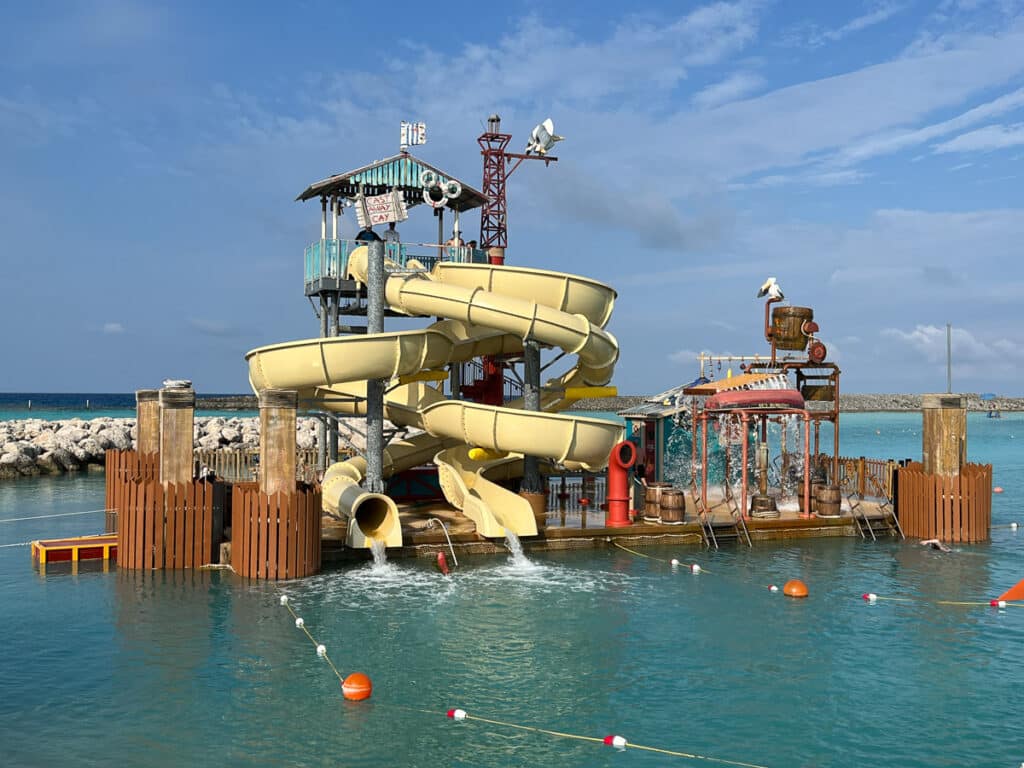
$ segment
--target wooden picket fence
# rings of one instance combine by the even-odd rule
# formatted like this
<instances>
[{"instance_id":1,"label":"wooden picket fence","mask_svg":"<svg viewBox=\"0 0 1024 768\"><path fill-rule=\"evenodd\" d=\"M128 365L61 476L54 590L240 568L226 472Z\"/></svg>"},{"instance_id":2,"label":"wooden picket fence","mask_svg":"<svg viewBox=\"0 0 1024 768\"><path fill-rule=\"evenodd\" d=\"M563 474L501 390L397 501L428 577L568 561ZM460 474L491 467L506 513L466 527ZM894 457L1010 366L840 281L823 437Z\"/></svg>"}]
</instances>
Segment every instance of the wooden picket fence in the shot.
<instances>
[{"instance_id":1,"label":"wooden picket fence","mask_svg":"<svg viewBox=\"0 0 1024 768\"><path fill-rule=\"evenodd\" d=\"M258 463L260 451L256 448L226 450L216 449L198 449L194 451L194 459L198 467L207 467L219 478L232 482L246 482L258 480ZM304 482L313 482L317 476L317 449L296 449L296 480ZM339 451L339 460L352 452Z\"/></svg>"},{"instance_id":2,"label":"wooden picket fence","mask_svg":"<svg viewBox=\"0 0 1024 768\"><path fill-rule=\"evenodd\" d=\"M897 469L897 513L906 536L924 539L938 538L943 541L968 543L988 541L991 523L992 465L965 464L958 476L926 475L920 462L912 462L906 466Z\"/></svg>"},{"instance_id":3,"label":"wooden picket fence","mask_svg":"<svg viewBox=\"0 0 1024 768\"><path fill-rule=\"evenodd\" d=\"M110 534L118 531L118 510L126 509L131 486L141 481L159 480L160 465L158 453L141 454L133 450L125 450L107 449L105 453L105 531Z\"/></svg>"},{"instance_id":4,"label":"wooden picket fence","mask_svg":"<svg viewBox=\"0 0 1024 768\"><path fill-rule=\"evenodd\" d=\"M235 484L232 493L232 526L231 564L235 571L243 577L267 579L289 579L313 575L319 571L321 564L321 495L319 489L300 489L290 494L281 493L270 495L261 492L255 483Z\"/></svg>"},{"instance_id":5,"label":"wooden picket fence","mask_svg":"<svg viewBox=\"0 0 1024 768\"><path fill-rule=\"evenodd\" d=\"M118 567L130 569L171 569L194 568L218 561L213 552L213 500L214 484L200 481L163 486L157 478L122 483L124 487L117 509L119 513L118 538Z\"/></svg>"},{"instance_id":6,"label":"wooden picket fence","mask_svg":"<svg viewBox=\"0 0 1024 768\"><path fill-rule=\"evenodd\" d=\"M827 454L818 454L814 459L814 465L826 474L828 484L838 485L844 495L856 495L862 498L869 497L888 499L892 497L892 473L898 464L890 459L880 459L864 457L838 457L838 477L832 477L832 457Z\"/></svg>"}]
</instances>

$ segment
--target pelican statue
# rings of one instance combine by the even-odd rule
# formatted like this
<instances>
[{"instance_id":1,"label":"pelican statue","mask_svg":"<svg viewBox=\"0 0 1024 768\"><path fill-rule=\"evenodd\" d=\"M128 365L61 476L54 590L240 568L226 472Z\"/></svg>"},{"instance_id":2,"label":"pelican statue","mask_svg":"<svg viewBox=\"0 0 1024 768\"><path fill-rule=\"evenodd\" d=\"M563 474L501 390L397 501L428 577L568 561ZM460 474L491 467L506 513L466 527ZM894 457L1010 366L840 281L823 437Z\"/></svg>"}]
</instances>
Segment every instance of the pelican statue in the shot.
<instances>
[{"instance_id":1,"label":"pelican statue","mask_svg":"<svg viewBox=\"0 0 1024 768\"><path fill-rule=\"evenodd\" d=\"M546 154L553 147L556 142L564 140L564 137L554 133L554 128L552 118L547 118L533 129L526 147L525 153L528 155L534 152L542 156Z\"/></svg>"},{"instance_id":2,"label":"pelican statue","mask_svg":"<svg viewBox=\"0 0 1024 768\"><path fill-rule=\"evenodd\" d=\"M757 295L759 298L767 296L771 299L782 300L785 298L780 286L776 281L776 277L769 277L761 287Z\"/></svg>"}]
</instances>

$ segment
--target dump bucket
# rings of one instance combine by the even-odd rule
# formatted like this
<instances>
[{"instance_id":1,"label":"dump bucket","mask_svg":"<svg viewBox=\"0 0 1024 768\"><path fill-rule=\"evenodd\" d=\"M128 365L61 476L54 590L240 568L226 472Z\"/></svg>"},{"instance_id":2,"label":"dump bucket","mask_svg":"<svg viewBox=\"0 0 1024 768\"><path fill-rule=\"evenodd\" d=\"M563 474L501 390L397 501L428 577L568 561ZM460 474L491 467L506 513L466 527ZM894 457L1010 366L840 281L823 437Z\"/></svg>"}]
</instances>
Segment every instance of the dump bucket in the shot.
<instances>
[{"instance_id":1,"label":"dump bucket","mask_svg":"<svg viewBox=\"0 0 1024 768\"><path fill-rule=\"evenodd\" d=\"M772 336L776 348L782 350L805 350L808 342L808 337L803 330L804 323L813 320L813 309L807 307L785 306L777 306L772 309Z\"/></svg>"}]
</instances>

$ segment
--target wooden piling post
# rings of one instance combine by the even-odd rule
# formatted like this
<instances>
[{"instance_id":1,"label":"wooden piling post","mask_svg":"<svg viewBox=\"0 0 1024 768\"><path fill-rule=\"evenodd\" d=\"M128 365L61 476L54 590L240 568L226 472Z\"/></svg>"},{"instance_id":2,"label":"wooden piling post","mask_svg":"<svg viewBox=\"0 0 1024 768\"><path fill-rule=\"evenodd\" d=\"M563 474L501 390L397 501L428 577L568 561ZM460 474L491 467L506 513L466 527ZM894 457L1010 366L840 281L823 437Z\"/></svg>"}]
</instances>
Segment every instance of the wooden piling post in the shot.
<instances>
[{"instance_id":1,"label":"wooden piling post","mask_svg":"<svg viewBox=\"0 0 1024 768\"><path fill-rule=\"evenodd\" d=\"M266 389L259 391L260 433L260 455L259 476L260 490L267 495L278 493L292 494L296 488L296 422L297 392L293 390Z\"/></svg>"},{"instance_id":2,"label":"wooden piling post","mask_svg":"<svg viewBox=\"0 0 1024 768\"><path fill-rule=\"evenodd\" d=\"M170 483L189 483L193 478L193 440L195 391L189 387L169 387L161 389L159 393L160 419L160 482L165 486Z\"/></svg>"},{"instance_id":3,"label":"wooden piling post","mask_svg":"<svg viewBox=\"0 0 1024 768\"><path fill-rule=\"evenodd\" d=\"M136 391L137 414L137 451L141 454L158 453L160 448L160 426L161 422L158 390L148 389L141 389Z\"/></svg>"},{"instance_id":4,"label":"wooden piling post","mask_svg":"<svg viewBox=\"0 0 1024 768\"><path fill-rule=\"evenodd\" d=\"M966 435L966 402L963 396L955 394L924 394L922 398L923 426L922 435L922 450L924 470L926 474L950 476L959 474L962 466L966 463L967 442Z\"/></svg>"}]
</instances>

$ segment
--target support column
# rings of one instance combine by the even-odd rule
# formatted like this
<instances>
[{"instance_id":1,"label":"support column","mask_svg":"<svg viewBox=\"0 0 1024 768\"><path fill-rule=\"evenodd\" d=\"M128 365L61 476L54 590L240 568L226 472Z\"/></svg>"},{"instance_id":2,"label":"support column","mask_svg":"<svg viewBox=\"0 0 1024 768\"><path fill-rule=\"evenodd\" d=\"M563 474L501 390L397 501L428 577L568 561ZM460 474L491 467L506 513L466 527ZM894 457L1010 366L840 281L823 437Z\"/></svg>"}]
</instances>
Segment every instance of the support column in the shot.
<instances>
[{"instance_id":1,"label":"support column","mask_svg":"<svg viewBox=\"0 0 1024 768\"><path fill-rule=\"evenodd\" d=\"M366 456L367 467L364 488L373 493L384 493L383 472L383 423L384 379L371 379L367 381ZM374 241L368 245L367 303L367 334L383 333L384 328L384 285L385 281L384 262L384 242Z\"/></svg>"},{"instance_id":2,"label":"support column","mask_svg":"<svg viewBox=\"0 0 1024 768\"><path fill-rule=\"evenodd\" d=\"M461 363L451 363L449 366L449 378L451 394L451 400L462 400L461 389L462 383L461 376L462 370Z\"/></svg>"},{"instance_id":3,"label":"support column","mask_svg":"<svg viewBox=\"0 0 1024 768\"><path fill-rule=\"evenodd\" d=\"M152 389L136 390L137 414L137 438L136 445L138 454L147 454L158 453L160 449L160 418L159 391Z\"/></svg>"},{"instance_id":4,"label":"support column","mask_svg":"<svg viewBox=\"0 0 1024 768\"><path fill-rule=\"evenodd\" d=\"M279 493L293 494L296 488L296 424L297 392L293 390L266 389L259 392L258 400L260 417L260 458L259 477L260 491L268 495Z\"/></svg>"},{"instance_id":5,"label":"support column","mask_svg":"<svg viewBox=\"0 0 1024 768\"><path fill-rule=\"evenodd\" d=\"M317 466L320 473L326 472L328 464L328 428L326 419L318 419L317 430ZM331 313L331 293L319 293L320 311L320 338L327 337Z\"/></svg>"},{"instance_id":6,"label":"support column","mask_svg":"<svg viewBox=\"0 0 1024 768\"><path fill-rule=\"evenodd\" d=\"M530 503L539 528L546 523L547 505L541 478L538 457L524 454L523 475L519 495ZM540 412L540 379L541 371L540 346L535 340L527 340L524 344L523 354L524 364L524 375L523 390L525 411Z\"/></svg>"},{"instance_id":7,"label":"support column","mask_svg":"<svg viewBox=\"0 0 1024 768\"><path fill-rule=\"evenodd\" d=\"M492 247L487 250L489 263L492 265L503 265L505 261L505 247Z\"/></svg>"},{"instance_id":8,"label":"support column","mask_svg":"<svg viewBox=\"0 0 1024 768\"><path fill-rule=\"evenodd\" d=\"M189 387L169 387L159 390L160 426L160 480L165 486L170 483L178 484L191 482L193 478L193 442L195 391Z\"/></svg>"}]
</instances>

